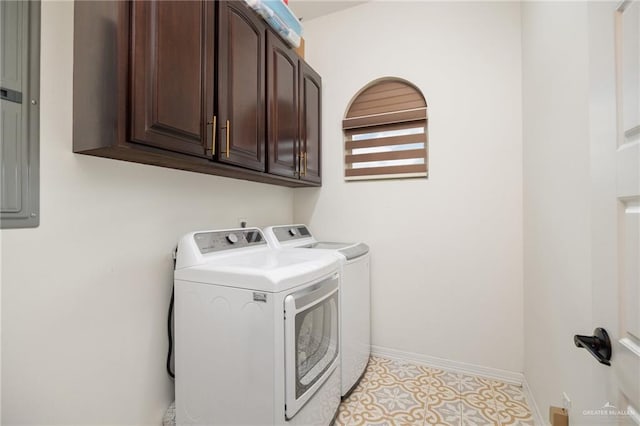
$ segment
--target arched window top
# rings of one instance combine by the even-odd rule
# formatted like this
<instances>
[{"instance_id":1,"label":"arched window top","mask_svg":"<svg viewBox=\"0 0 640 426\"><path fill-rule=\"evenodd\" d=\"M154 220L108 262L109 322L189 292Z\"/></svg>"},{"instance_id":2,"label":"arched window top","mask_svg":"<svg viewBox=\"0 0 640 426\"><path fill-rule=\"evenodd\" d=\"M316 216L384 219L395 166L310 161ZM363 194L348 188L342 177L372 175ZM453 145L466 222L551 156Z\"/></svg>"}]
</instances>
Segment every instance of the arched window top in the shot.
<instances>
[{"instance_id":1,"label":"arched window top","mask_svg":"<svg viewBox=\"0 0 640 426\"><path fill-rule=\"evenodd\" d=\"M419 108L427 108L426 100L419 89L411 83L403 79L392 77L388 77L372 81L359 91L353 98L345 116L346 119L370 115L390 113Z\"/></svg>"},{"instance_id":2,"label":"arched window top","mask_svg":"<svg viewBox=\"0 0 640 426\"><path fill-rule=\"evenodd\" d=\"M348 108L343 123L345 138L345 179L350 180L422 177L427 177L427 103L421 91L413 84L405 80L393 77L386 77L374 81L368 84L355 95Z\"/></svg>"}]
</instances>

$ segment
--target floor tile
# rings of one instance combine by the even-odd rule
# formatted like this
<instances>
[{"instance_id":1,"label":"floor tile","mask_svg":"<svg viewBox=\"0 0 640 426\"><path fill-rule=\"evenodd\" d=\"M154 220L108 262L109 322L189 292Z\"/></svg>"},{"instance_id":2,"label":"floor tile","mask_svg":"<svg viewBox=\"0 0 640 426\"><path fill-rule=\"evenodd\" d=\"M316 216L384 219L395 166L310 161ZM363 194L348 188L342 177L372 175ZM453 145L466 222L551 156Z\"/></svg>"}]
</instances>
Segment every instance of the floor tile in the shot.
<instances>
[{"instance_id":1,"label":"floor tile","mask_svg":"<svg viewBox=\"0 0 640 426\"><path fill-rule=\"evenodd\" d=\"M425 411L425 424L432 425L450 425L461 426L461 418L462 404L460 400L456 399L449 401L436 399L430 396L428 404Z\"/></svg>"},{"instance_id":2,"label":"floor tile","mask_svg":"<svg viewBox=\"0 0 640 426\"><path fill-rule=\"evenodd\" d=\"M533 426L532 416L521 387L480 377L451 372L406 362L376 357L371 357L364 376L352 394L342 402L335 424L339 426L365 425L370 426L420 426L427 425L450 426L484 426L488 425L503 426Z\"/></svg>"},{"instance_id":3,"label":"floor tile","mask_svg":"<svg viewBox=\"0 0 640 426\"><path fill-rule=\"evenodd\" d=\"M501 426L512 425L517 425L521 426L528 425L533 425L533 420L531 412L527 404L525 396L521 387L515 385L498 382L493 382L493 387L495 394L496 407L499 421Z\"/></svg>"},{"instance_id":4,"label":"floor tile","mask_svg":"<svg viewBox=\"0 0 640 426\"><path fill-rule=\"evenodd\" d=\"M357 404L347 404L343 402L339 408L338 414L336 418L335 425L351 425L353 413Z\"/></svg>"},{"instance_id":5,"label":"floor tile","mask_svg":"<svg viewBox=\"0 0 640 426\"><path fill-rule=\"evenodd\" d=\"M461 400L461 425L466 426L494 425L498 424L498 421L495 408L490 407L493 404L487 404L487 406L483 408L471 404L466 400Z\"/></svg>"},{"instance_id":6,"label":"floor tile","mask_svg":"<svg viewBox=\"0 0 640 426\"><path fill-rule=\"evenodd\" d=\"M382 374L380 378L369 379L357 399L358 405L352 418L359 424L379 424L386 421L394 425L399 424L424 424L424 408L427 395L425 390L408 381L391 380L388 374Z\"/></svg>"},{"instance_id":7,"label":"floor tile","mask_svg":"<svg viewBox=\"0 0 640 426\"><path fill-rule=\"evenodd\" d=\"M494 389L490 380L474 376L464 375L460 381L460 397L463 403L462 412L462 424L473 425L471 424L493 425L499 423L497 413Z\"/></svg>"}]
</instances>

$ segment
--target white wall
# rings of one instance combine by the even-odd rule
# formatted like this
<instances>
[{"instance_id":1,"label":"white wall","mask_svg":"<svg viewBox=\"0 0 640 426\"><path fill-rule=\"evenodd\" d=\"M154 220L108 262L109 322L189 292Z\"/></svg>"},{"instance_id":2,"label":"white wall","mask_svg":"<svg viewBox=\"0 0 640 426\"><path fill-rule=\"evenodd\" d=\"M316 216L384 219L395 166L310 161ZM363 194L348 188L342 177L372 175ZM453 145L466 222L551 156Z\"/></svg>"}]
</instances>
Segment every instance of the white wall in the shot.
<instances>
[{"instance_id":1,"label":"white wall","mask_svg":"<svg viewBox=\"0 0 640 426\"><path fill-rule=\"evenodd\" d=\"M295 220L308 223L320 238L332 240L363 240L372 248L372 341L377 346L512 371L522 371L522 181L520 5L516 2L491 3L373 2L305 22L307 61L323 76L323 188L295 190ZM352 96L369 81L384 76L397 76L413 82L422 90L428 103L430 148L429 179L344 183L341 121Z\"/></svg>"},{"instance_id":2,"label":"white wall","mask_svg":"<svg viewBox=\"0 0 640 426\"><path fill-rule=\"evenodd\" d=\"M524 195L525 374L541 410L545 413L549 405L560 405L562 392L566 391L571 398L582 399L577 396L580 371L588 371L592 360L573 347L572 336L590 323L591 301L590 277L587 267L590 257L589 208L588 90L588 67L587 10L585 3L559 4L532 2L523 5Z\"/></svg>"},{"instance_id":3,"label":"white wall","mask_svg":"<svg viewBox=\"0 0 640 426\"><path fill-rule=\"evenodd\" d=\"M523 8L524 258L525 374L540 410L546 415L549 405L561 405L563 391L572 399L570 422L574 424L597 424L606 420L581 416L584 410L598 410L608 401L616 404L613 384L613 369L599 364L584 350L576 348L573 343L573 334L591 335L595 327L606 327L614 341L618 333L617 314L616 243L615 156L616 138L614 44L613 13L616 2L524 2Z\"/></svg>"},{"instance_id":4,"label":"white wall","mask_svg":"<svg viewBox=\"0 0 640 426\"><path fill-rule=\"evenodd\" d=\"M3 264L2 257L2 245L3 247L2 238L2 230L0 230L0 425L2 422L2 382L1 378L2 368L2 278L3 274L2 265Z\"/></svg>"},{"instance_id":5,"label":"white wall","mask_svg":"<svg viewBox=\"0 0 640 426\"><path fill-rule=\"evenodd\" d=\"M42 2L41 132L41 225L38 229L2 231L2 424L114 424L125 425L160 424L162 416L172 397L172 383L165 373L166 339L166 315L172 283L171 251L183 233L196 229L236 227L238 217L247 217L251 226L292 221L292 195L291 189L72 154L72 94L73 2Z\"/></svg>"}]
</instances>

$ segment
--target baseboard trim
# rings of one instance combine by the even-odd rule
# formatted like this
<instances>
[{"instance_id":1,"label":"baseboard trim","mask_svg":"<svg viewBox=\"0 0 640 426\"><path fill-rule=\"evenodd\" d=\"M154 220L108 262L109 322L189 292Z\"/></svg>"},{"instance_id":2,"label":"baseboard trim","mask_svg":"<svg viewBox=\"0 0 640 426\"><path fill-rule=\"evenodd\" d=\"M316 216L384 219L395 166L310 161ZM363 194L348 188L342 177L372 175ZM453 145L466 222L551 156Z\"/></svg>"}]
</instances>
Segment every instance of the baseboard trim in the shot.
<instances>
[{"instance_id":1,"label":"baseboard trim","mask_svg":"<svg viewBox=\"0 0 640 426\"><path fill-rule=\"evenodd\" d=\"M523 390L528 404L532 411L532 414L535 426L549 426L549 422L545 420L534 397L530 387L525 377L524 376L523 385Z\"/></svg>"},{"instance_id":2,"label":"baseboard trim","mask_svg":"<svg viewBox=\"0 0 640 426\"><path fill-rule=\"evenodd\" d=\"M523 385L524 377L522 373L482 366L456 361L414 353L408 352L372 345L371 349L372 355L397 360L411 362L439 369L483 377L521 386Z\"/></svg>"}]
</instances>

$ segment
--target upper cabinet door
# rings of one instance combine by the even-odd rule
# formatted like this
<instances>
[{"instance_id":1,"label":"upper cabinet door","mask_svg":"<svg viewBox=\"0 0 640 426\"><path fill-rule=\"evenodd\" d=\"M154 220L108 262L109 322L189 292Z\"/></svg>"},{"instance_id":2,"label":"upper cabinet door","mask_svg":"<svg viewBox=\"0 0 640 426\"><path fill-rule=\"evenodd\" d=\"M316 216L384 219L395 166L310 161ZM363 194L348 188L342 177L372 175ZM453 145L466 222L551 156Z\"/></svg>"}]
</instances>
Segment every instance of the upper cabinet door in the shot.
<instances>
[{"instance_id":1,"label":"upper cabinet door","mask_svg":"<svg viewBox=\"0 0 640 426\"><path fill-rule=\"evenodd\" d=\"M268 149L268 173L289 177L298 177L299 154L298 93L298 57L279 37L269 31L267 35L267 127Z\"/></svg>"},{"instance_id":2,"label":"upper cabinet door","mask_svg":"<svg viewBox=\"0 0 640 426\"><path fill-rule=\"evenodd\" d=\"M131 5L131 52L130 141L154 146L169 150L201 156L211 155L212 126L206 124L213 117L214 15L214 3L205 1L133 1Z\"/></svg>"},{"instance_id":3,"label":"upper cabinet door","mask_svg":"<svg viewBox=\"0 0 640 426\"><path fill-rule=\"evenodd\" d=\"M300 62L300 124L301 146L301 160L300 179L321 184L321 96L322 86L321 77L309 66L302 60Z\"/></svg>"},{"instance_id":4,"label":"upper cabinet door","mask_svg":"<svg viewBox=\"0 0 640 426\"><path fill-rule=\"evenodd\" d=\"M265 172L265 37L266 27L257 15L248 9L242 2L230 1L220 1L219 6L219 20L218 27L219 35L218 68L218 126L220 130L218 140L217 158L221 162L234 164Z\"/></svg>"}]
</instances>

